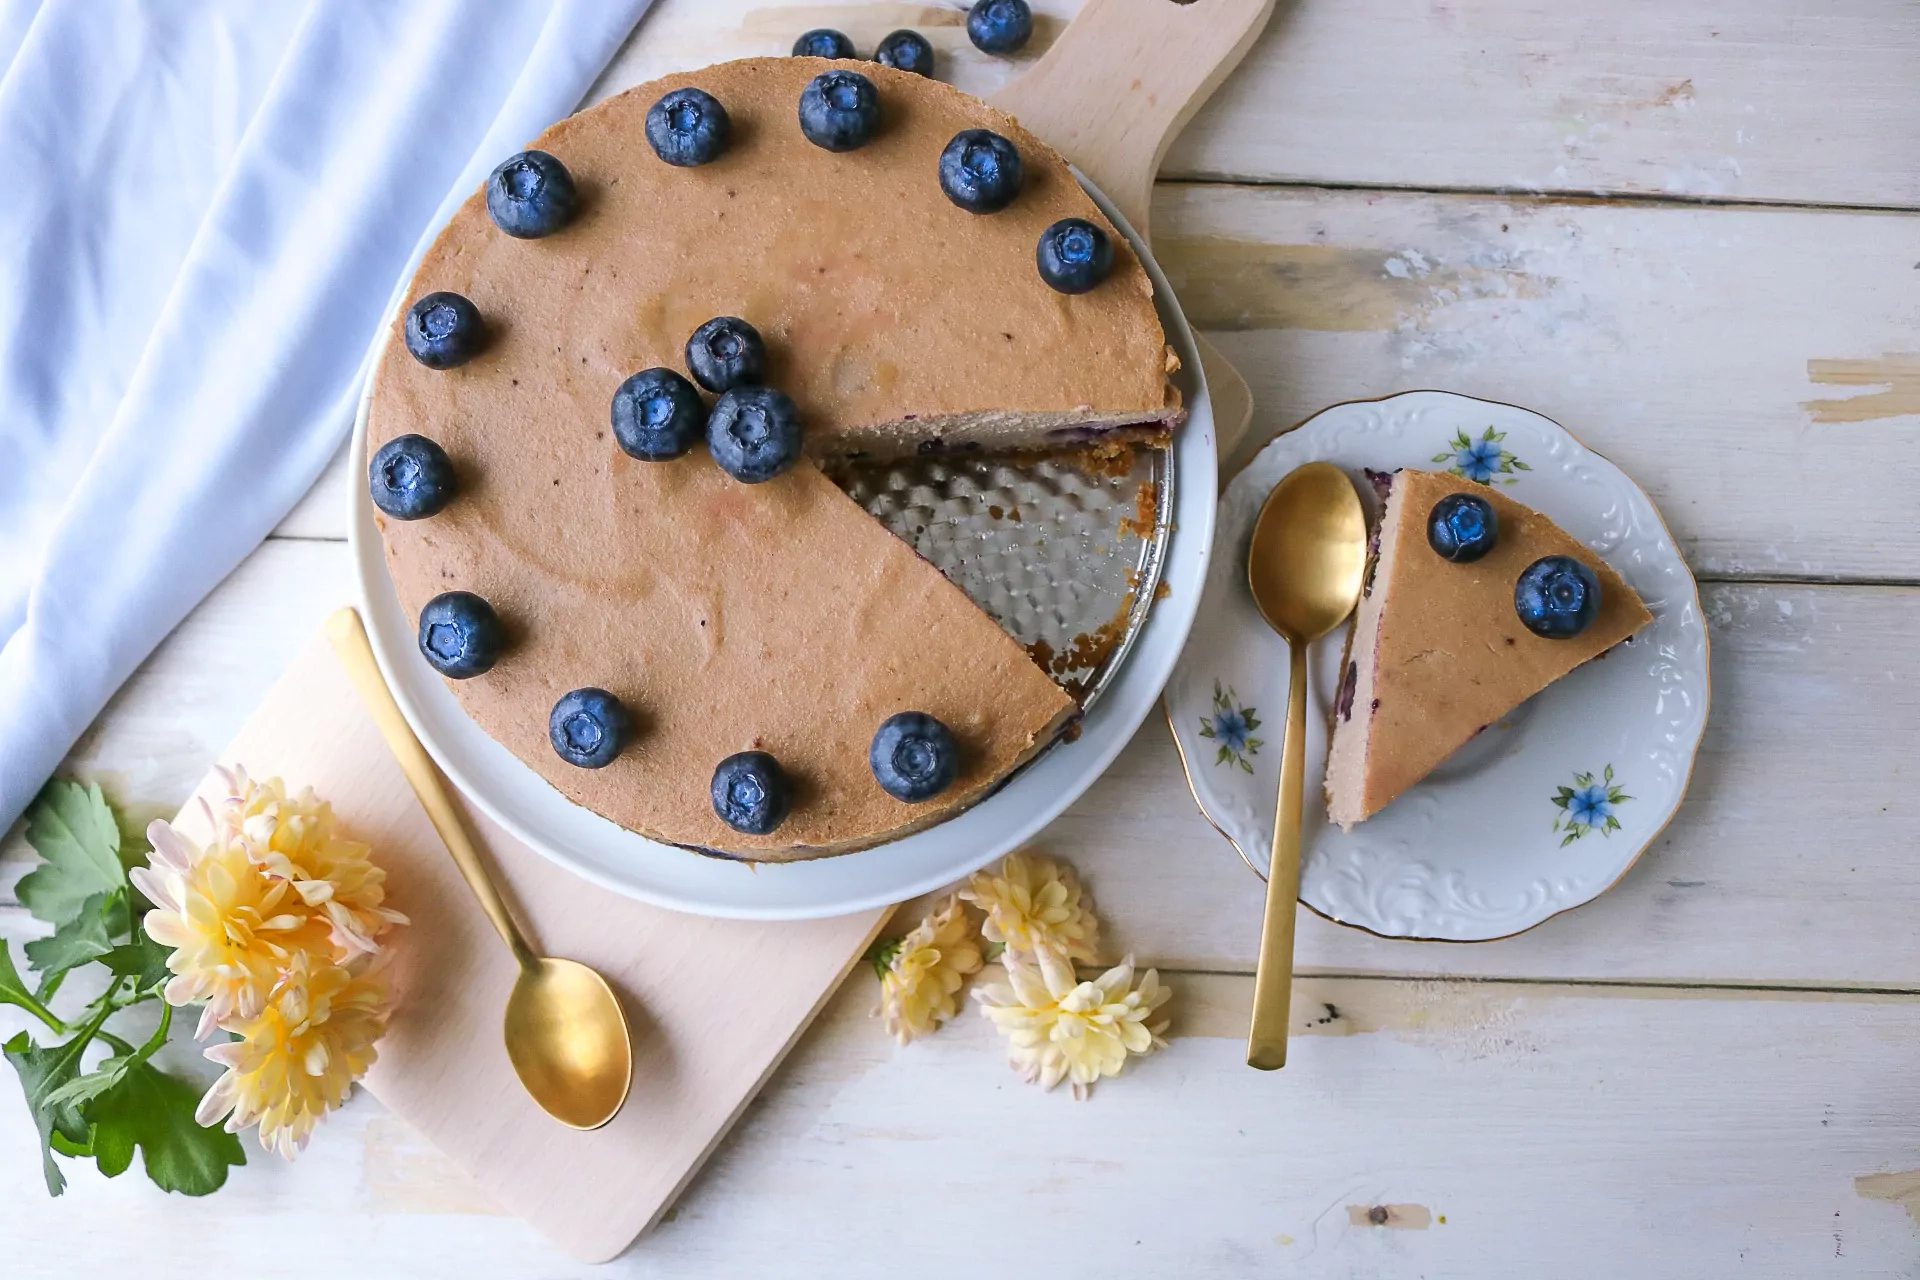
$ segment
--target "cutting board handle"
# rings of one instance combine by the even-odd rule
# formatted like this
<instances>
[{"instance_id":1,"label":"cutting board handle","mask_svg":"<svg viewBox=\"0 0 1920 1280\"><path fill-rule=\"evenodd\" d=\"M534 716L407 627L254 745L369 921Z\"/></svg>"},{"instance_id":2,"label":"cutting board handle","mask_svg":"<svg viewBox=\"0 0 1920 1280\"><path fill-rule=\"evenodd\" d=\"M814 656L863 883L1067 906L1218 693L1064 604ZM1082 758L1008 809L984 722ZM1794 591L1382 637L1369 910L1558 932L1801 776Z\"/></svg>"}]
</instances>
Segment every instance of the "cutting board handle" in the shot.
<instances>
[{"instance_id":1,"label":"cutting board handle","mask_svg":"<svg viewBox=\"0 0 1920 1280\"><path fill-rule=\"evenodd\" d=\"M1119 208L1143 239L1148 238L1151 185L1170 141L1244 57L1274 9L1275 0L1088 0L1066 30L1031 68L993 95L991 100L1067 155Z\"/></svg>"}]
</instances>

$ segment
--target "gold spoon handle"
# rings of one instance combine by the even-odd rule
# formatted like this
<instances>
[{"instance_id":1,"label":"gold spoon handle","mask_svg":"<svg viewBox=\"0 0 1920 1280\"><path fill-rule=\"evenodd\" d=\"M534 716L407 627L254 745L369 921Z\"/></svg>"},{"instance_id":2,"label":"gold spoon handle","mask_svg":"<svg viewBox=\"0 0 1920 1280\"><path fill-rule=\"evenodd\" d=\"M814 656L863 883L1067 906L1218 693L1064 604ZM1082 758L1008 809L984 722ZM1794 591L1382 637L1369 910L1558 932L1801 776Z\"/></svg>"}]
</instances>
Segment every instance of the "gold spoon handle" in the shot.
<instances>
[{"instance_id":1,"label":"gold spoon handle","mask_svg":"<svg viewBox=\"0 0 1920 1280\"><path fill-rule=\"evenodd\" d=\"M1303 807L1306 712L1306 645L1290 641L1290 681L1277 810L1268 881L1247 1062L1256 1069L1271 1070L1285 1066L1289 1028L1296 913L1299 888Z\"/></svg>"},{"instance_id":2,"label":"gold spoon handle","mask_svg":"<svg viewBox=\"0 0 1920 1280\"><path fill-rule=\"evenodd\" d=\"M485 914L524 970L538 963L507 909L444 788L440 774L402 714L379 669L357 610L347 606L335 612L325 623L325 632L335 653L349 675L385 741Z\"/></svg>"}]
</instances>

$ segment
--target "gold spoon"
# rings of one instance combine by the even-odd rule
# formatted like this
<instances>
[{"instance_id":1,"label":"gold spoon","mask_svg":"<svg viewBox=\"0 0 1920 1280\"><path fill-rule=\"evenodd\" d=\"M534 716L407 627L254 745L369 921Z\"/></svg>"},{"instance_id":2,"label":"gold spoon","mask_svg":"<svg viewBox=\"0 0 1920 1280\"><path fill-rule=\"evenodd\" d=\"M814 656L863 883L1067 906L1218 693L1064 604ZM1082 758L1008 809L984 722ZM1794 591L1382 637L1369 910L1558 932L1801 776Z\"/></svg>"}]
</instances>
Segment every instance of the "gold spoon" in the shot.
<instances>
[{"instance_id":1,"label":"gold spoon","mask_svg":"<svg viewBox=\"0 0 1920 1280\"><path fill-rule=\"evenodd\" d=\"M1288 642L1290 653L1289 697L1274 838L1272 847L1248 1052L1248 1065L1269 1071L1286 1063L1296 911L1301 861L1308 645L1342 624L1357 604L1366 557L1366 524L1357 493L1344 473L1329 462L1306 463L1282 479L1265 501L1251 536L1248 559L1249 586L1265 621Z\"/></svg>"},{"instance_id":2,"label":"gold spoon","mask_svg":"<svg viewBox=\"0 0 1920 1280\"><path fill-rule=\"evenodd\" d=\"M626 1017L612 989L595 970L574 961L536 956L515 924L448 797L437 770L402 715L378 667L358 613L351 607L334 612L325 625L327 636L411 786L486 915L514 955L521 971L507 1003L504 1028L508 1056L525 1089L546 1112L572 1128L591 1131L611 1121L626 1101L632 1078L632 1047Z\"/></svg>"}]
</instances>

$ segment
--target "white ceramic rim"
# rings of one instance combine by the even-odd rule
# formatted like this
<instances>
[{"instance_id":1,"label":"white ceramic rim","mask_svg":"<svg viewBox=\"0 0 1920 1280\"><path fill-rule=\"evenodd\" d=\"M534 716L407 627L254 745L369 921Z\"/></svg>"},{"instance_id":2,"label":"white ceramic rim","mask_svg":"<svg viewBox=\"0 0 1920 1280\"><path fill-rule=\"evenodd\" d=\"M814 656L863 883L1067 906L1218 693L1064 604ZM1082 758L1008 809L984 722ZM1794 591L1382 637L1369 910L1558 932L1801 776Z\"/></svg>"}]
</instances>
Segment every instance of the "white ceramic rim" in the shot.
<instances>
[{"instance_id":1,"label":"white ceramic rim","mask_svg":"<svg viewBox=\"0 0 1920 1280\"><path fill-rule=\"evenodd\" d=\"M992 796L935 827L859 852L793 863L750 863L714 858L646 839L570 801L467 717L441 677L419 659L412 625L401 608L384 562L384 548L364 485L366 432L373 380L392 314L378 332L351 439L348 529L368 632L377 660L402 712L445 776L486 815L521 842L597 886L668 909L714 917L765 920L820 919L892 905L952 883L1030 840L1096 782L1153 709L1195 619L1212 549L1218 479L1216 434L1205 376L1190 328L1161 270L1133 228L1091 180L1074 170L1083 187L1133 247L1150 277L1163 326L1180 361L1189 417L1174 438L1174 527L1161 569L1169 594L1154 604L1114 680L1086 716L1077 740L1054 744Z\"/></svg>"}]
</instances>

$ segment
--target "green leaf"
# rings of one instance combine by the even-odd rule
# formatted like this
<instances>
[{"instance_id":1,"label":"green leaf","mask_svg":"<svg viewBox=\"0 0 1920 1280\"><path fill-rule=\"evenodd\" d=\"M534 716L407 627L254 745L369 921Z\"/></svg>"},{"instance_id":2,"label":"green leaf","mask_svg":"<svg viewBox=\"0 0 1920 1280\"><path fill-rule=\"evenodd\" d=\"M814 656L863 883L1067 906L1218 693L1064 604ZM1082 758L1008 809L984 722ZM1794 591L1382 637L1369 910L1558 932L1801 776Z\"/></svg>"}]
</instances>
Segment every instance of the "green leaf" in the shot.
<instances>
[{"instance_id":1,"label":"green leaf","mask_svg":"<svg viewBox=\"0 0 1920 1280\"><path fill-rule=\"evenodd\" d=\"M16 890L19 901L37 918L58 928L75 918L95 894L119 892L128 882L120 860L120 834L115 814L96 783L91 788L57 778L46 785L27 812L27 840L45 862L20 880Z\"/></svg>"},{"instance_id":2,"label":"green leaf","mask_svg":"<svg viewBox=\"0 0 1920 1280\"><path fill-rule=\"evenodd\" d=\"M18 1075L41 1142L44 1178L50 1195L59 1196L65 1188L65 1177L52 1158L52 1150L58 1149L67 1154L83 1154L89 1145L89 1125L73 1105L51 1103L48 1096L77 1076L82 1054L92 1035L88 1030L59 1046L43 1047L33 1044L23 1031L0 1048Z\"/></svg>"},{"instance_id":3,"label":"green leaf","mask_svg":"<svg viewBox=\"0 0 1920 1280\"><path fill-rule=\"evenodd\" d=\"M135 994L145 996L164 986L172 976L166 964L172 953L170 949L154 941L141 929L136 932L134 941L114 948L101 957L101 962L117 975L135 978Z\"/></svg>"},{"instance_id":4,"label":"green leaf","mask_svg":"<svg viewBox=\"0 0 1920 1280\"><path fill-rule=\"evenodd\" d=\"M68 1104L79 1106L114 1087L135 1067L150 1060L167 1042L172 1022L172 1007L163 1006L163 1013L153 1033L145 1043L131 1053L118 1054L103 1061L93 1073L81 1076L55 1089L47 1098L48 1105Z\"/></svg>"},{"instance_id":5,"label":"green leaf","mask_svg":"<svg viewBox=\"0 0 1920 1280\"><path fill-rule=\"evenodd\" d=\"M106 917L110 901L109 894L96 893L85 900L79 912L59 927L51 937L27 942L23 949L31 968L45 975L43 987L57 976L107 954L114 948L108 933Z\"/></svg>"},{"instance_id":6,"label":"green leaf","mask_svg":"<svg viewBox=\"0 0 1920 1280\"><path fill-rule=\"evenodd\" d=\"M11 959L6 941L0 938L0 1004L10 1004L31 1010L36 1008L38 1004L19 975Z\"/></svg>"},{"instance_id":7,"label":"green leaf","mask_svg":"<svg viewBox=\"0 0 1920 1280\"><path fill-rule=\"evenodd\" d=\"M50 1136L49 1147L54 1153L75 1158L89 1158L93 1155L90 1141L84 1142L74 1142L57 1130Z\"/></svg>"},{"instance_id":8,"label":"green leaf","mask_svg":"<svg viewBox=\"0 0 1920 1280\"><path fill-rule=\"evenodd\" d=\"M104 1060L95 1072L79 1076L64 1083L47 1095L45 1102L50 1107L69 1106L78 1107L118 1084L138 1061L133 1055L118 1055Z\"/></svg>"},{"instance_id":9,"label":"green leaf","mask_svg":"<svg viewBox=\"0 0 1920 1280\"><path fill-rule=\"evenodd\" d=\"M143 1061L132 1065L120 1080L86 1104L86 1117L93 1124L93 1151L101 1172L111 1178L129 1168L135 1148L140 1148L147 1177L162 1189L194 1196L211 1194L225 1184L228 1168L246 1164L239 1138L219 1128L204 1128L193 1117L200 1096L194 1084L164 1072Z\"/></svg>"}]
</instances>

